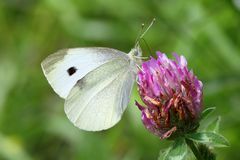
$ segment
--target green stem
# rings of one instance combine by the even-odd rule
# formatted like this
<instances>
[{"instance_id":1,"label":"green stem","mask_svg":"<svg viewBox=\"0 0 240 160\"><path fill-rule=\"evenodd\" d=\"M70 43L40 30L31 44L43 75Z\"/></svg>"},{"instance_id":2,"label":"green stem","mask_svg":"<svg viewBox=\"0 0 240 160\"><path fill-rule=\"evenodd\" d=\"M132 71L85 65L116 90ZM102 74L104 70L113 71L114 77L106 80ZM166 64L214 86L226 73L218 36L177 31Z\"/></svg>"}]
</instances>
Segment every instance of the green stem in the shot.
<instances>
[{"instance_id":1,"label":"green stem","mask_svg":"<svg viewBox=\"0 0 240 160\"><path fill-rule=\"evenodd\" d=\"M193 141L186 138L185 140L187 144L191 149L195 156L197 160L204 160L200 152L199 151L198 147L196 145Z\"/></svg>"}]
</instances>

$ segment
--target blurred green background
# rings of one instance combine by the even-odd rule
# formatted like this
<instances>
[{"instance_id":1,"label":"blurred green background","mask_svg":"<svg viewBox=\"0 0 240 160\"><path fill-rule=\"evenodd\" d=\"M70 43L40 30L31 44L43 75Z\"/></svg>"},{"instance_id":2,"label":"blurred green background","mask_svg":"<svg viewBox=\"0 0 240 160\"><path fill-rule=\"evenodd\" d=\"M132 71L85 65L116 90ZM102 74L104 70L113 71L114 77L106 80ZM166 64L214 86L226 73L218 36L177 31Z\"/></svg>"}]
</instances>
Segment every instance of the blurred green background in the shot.
<instances>
[{"instance_id":1,"label":"blurred green background","mask_svg":"<svg viewBox=\"0 0 240 160\"><path fill-rule=\"evenodd\" d=\"M240 0L196 0L188 1L168 0L162 1L150 0L19 0L0 0L0 160L50 160L54 159L61 160L71 159L76 160L90 160L94 159L103 160L142 160L157 159L159 151L172 142L163 141L148 132L143 126L140 119L140 113L134 105L134 100L139 98L135 87L131 101L121 121L114 127L106 131L93 133L82 131L74 127L65 116L63 108L64 100L58 97L53 91L41 71L40 63L46 56L62 48L93 46L103 46L117 49L127 52L133 47L135 40L140 29L141 23L149 23L155 16L156 22L145 37L146 41L153 51L159 50L166 53L176 52L185 55L188 60L190 68L193 68L194 72L204 83L204 106L209 107L216 106L217 110L212 116L222 115L221 133L229 139L232 147L215 150L219 160L232 159L240 159L239 147L240 127ZM149 56L147 48L143 45L144 55Z\"/></svg>"}]
</instances>

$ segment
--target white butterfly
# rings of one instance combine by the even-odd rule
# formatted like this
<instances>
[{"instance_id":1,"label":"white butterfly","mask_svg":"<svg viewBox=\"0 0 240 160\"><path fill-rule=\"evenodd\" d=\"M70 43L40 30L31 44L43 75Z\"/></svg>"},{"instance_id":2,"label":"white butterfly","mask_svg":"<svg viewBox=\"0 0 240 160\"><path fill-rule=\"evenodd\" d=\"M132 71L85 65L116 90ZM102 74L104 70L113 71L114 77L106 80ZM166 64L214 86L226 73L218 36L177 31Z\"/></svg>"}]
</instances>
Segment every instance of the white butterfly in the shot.
<instances>
[{"instance_id":1,"label":"white butterfly","mask_svg":"<svg viewBox=\"0 0 240 160\"><path fill-rule=\"evenodd\" d=\"M136 78L137 67L141 62L142 53L137 41L134 48L127 54L115 49L97 47L87 48L77 48L61 50L47 57L41 64L45 76L56 93L61 97L65 99L64 109L67 116L74 125L81 129L89 131L98 131L108 129L117 123L120 119L129 102L134 82ZM143 36L149 28L144 32L140 38Z\"/></svg>"},{"instance_id":2,"label":"white butterfly","mask_svg":"<svg viewBox=\"0 0 240 160\"><path fill-rule=\"evenodd\" d=\"M136 78L137 66L139 62L139 58L142 54L140 48L134 48L127 54L118 50L107 48L93 47L91 48L77 48L61 50L47 57L41 64L45 76L56 93L61 97L65 99L65 105L64 109L67 116L74 125L81 129L91 131L97 131L107 129L116 124L120 119L129 102L133 85Z\"/></svg>"}]
</instances>

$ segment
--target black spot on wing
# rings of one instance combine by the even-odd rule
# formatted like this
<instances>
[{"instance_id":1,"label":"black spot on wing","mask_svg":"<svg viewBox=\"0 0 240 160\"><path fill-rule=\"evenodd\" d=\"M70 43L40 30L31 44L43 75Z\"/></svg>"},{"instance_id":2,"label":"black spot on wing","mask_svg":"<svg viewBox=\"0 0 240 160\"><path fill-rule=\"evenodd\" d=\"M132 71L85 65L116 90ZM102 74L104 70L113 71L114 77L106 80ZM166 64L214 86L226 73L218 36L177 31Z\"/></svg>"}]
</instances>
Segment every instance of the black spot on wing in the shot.
<instances>
[{"instance_id":1,"label":"black spot on wing","mask_svg":"<svg viewBox=\"0 0 240 160\"><path fill-rule=\"evenodd\" d=\"M69 75L70 76L71 76L78 70L74 67L70 67L67 71Z\"/></svg>"}]
</instances>

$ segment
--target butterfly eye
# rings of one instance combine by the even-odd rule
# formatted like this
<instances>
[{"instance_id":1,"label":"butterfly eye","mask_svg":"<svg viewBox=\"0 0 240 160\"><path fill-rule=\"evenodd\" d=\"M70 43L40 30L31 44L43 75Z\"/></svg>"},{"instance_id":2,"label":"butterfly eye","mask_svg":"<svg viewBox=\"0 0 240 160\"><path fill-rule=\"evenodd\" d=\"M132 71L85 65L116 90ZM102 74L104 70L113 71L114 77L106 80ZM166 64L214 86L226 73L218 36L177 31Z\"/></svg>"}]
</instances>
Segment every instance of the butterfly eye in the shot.
<instances>
[{"instance_id":1,"label":"butterfly eye","mask_svg":"<svg viewBox=\"0 0 240 160\"><path fill-rule=\"evenodd\" d=\"M134 52L134 56L138 56L138 50L135 50Z\"/></svg>"},{"instance_id":2,"label":"butterfly eye","mask_svg":"<svg viewBox=\"0 0 240 160\"><path fill-rule=\"evenodd\" d=\"M71 76L78 70L74 67L70 67L67 71L69 75L70 76Z\"/></svg>"}]
</instances>

